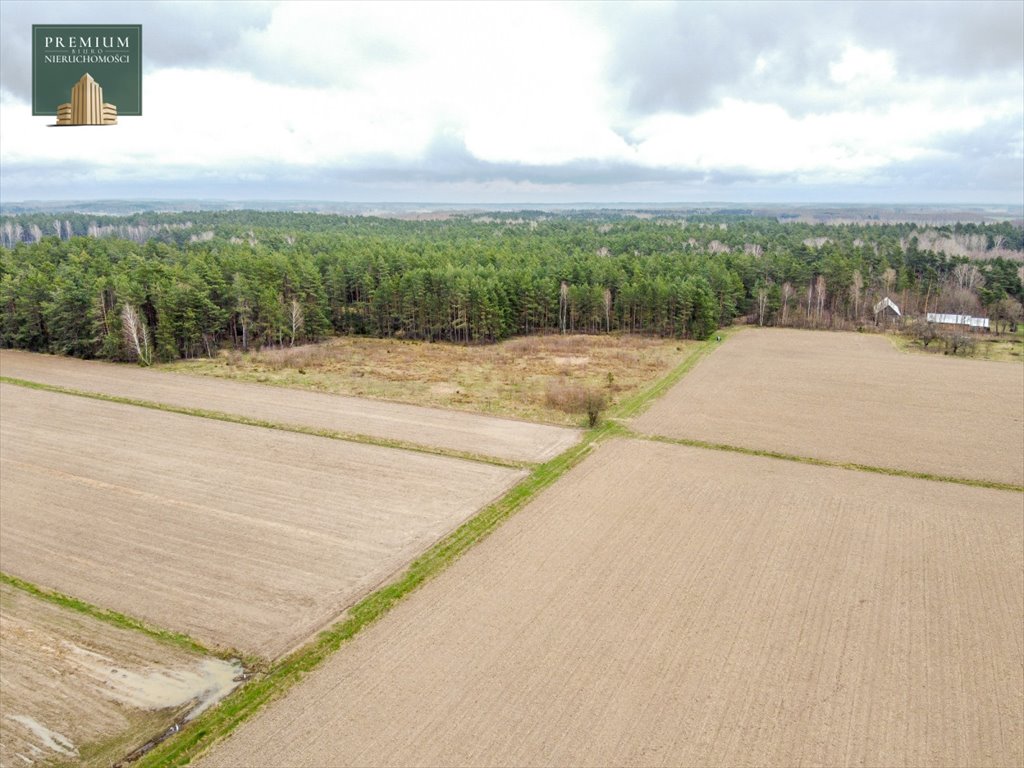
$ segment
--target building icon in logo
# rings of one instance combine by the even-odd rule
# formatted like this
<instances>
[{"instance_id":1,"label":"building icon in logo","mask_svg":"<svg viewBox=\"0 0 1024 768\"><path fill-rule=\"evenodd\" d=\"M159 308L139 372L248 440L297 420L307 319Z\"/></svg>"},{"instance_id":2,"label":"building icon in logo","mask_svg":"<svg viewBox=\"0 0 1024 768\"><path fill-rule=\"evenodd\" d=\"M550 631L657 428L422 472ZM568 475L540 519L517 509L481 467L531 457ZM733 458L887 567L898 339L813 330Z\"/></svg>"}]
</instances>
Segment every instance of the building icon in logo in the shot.
<instances>
[{"instance_id":1,"label":"building icon in logo","mask_svg":"<svg viewBox=\"0 0 1024 768\"><path fill-rule=\"evenodd\" d=\"M59 104L57 111L57 125L113 125L117 123L117 109L115 105L103 102L103 93L102 88L89 73L85 73L72 88L70 103Z\"/></svg>"}]
</instances>

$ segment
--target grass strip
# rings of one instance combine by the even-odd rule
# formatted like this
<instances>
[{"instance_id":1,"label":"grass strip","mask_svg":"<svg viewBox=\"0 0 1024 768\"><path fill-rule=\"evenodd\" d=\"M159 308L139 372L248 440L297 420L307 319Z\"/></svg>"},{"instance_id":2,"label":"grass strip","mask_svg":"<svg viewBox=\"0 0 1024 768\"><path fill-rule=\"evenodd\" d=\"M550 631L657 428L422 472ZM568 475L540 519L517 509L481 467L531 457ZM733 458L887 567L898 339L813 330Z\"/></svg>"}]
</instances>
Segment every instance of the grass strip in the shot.
<instances>
[{"instance_id":1,"label":"grass strip","mask_svg":"<svg viewBox=\"0 0 1024 768\"><path fill-rule=\"evenodd\" d=\"M290 432L343 441L385 447L459 459L514 469L530 468L537 465L531 463L511 460L475 453L426 445L402 440L376 437L359 433L352 433L293 424L274 422L230 413L200 409L71 388L4 376L0 376L0 382L26 388L80 397L232 423Z\"/></svg>"},{"instance_id":2,"label":"grass strip","mask_svg":"<svg viewBox=\"0 0 1024 768\"><path fill-rule=\"evenodd\" d=\"M629 433L628 436L643 440L764 457L813 465L901 477L905 477L1022 493L1024 493L1024 486L1010 483L942 475L916 471L816 458L785 453L693 439L668 437L650 434Z\"/></svg>"},{"instance_id":3,"label":"grass strip","mask_svg":"<svg viewBox=\"0 0 1024 768\"><path fill-rule=\"evenodd\" d=\"M624 400L608 413L609 417L622 419L635 417L648 408L654 400L660 397L683 378L698 362L709 354L722 343L733 333L735 329L723 329L715 333L717 337L712 337L701 343L674 369L648 389Z\"/></svg>"},{"instance_id":4,"label":"grass strip","mask_svg":"<svg viewBox=\"0 0 1024 768\"><path fill-rule=\"evenodd\" d=\"M279 697L325 661L342 645L366 627L382 618L396 604L427 581L437 575L479 541L491 533L505 520L520 510L540 492L585 458L596 442L620 431L614 424L606 423L585 433L582 442L548 462L534 468L528 476L505 494L417 558L396 580L382 587L353 606L339 622L302 648L272 666L266 673L238 689L175 736L141 757L136 765L146 768L186 765L234 730L266 704Z\"/></svg>"},{"instance_id":5,"label":"grass strip","mask_svg":"<svg viewBox=\"0 0 1024 768\"><path fill-rule=\"evenodd\" d=\"M124 629L139 632L160 641L194 653L228 659L243 658L240 654L230 651L212 651L187 635L167 630L155 628L139 620L114 611L98 607L86 602L59 592L41 587L0 571L0 583L5 584L45 601Z\"/></svg>"}]
</instances>

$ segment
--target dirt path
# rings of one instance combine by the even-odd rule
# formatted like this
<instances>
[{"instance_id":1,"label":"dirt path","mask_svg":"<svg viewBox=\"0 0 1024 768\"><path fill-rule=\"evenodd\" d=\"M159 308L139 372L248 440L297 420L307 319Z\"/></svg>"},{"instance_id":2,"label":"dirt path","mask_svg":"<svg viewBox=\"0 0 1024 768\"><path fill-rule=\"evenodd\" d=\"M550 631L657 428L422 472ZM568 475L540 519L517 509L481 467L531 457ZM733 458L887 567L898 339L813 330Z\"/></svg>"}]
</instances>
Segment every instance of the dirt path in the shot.
<instances>
[{"instance_id":1,"label":"dirt path","mask_svg":"<svg viewBox=\"0 0 1024 768\"><path fill-rule=\"evenodd\" d=\"M609 442L466 555L200 761L205 768L262 764L295 766L602 765L810 765L1019 766L1024 758L1024 532L1019 493L876 475L648 442Z\"/></svg>"},{"instance_id":2,"label":"dirt path","mask_svg":"<svg viewBox=\"0 0 1024 768\"><path fill-rule=\"evenodd\" d=\"M31 596L6 584L0 584L0 765L12 767L69 760L86 765L107 766L171 726L177 717L196 711L202 703L211 704L235 687L241 667L219 659L199 657L131 630L123 629Z\"/></svg>"},{"instance_id":3,"label":"dirt path","mask_svg":"<svg viewBox=\"0 0 1024 768\"><path fill-rule=\"evenodd\" d=\"M4 349L0 353L0 375L71 388L186 407L224 412L273 422L354 433L497 457L513 461L542 462L564 451L580 439L579 430L466 413L223 380L143 369L135 366L88 361Z\"/></svg>"},{"instance_id":4,"label":"dirt path","mask_svg":"<svg viewBox=\"0 0 1024 768\"><path fill-rule=\"evenodd\" d=\"M882 336L776 329L749 329L734 335L632 425L641 432L701 440L826 459L1024 485L1024 365L901 354Z\"/></svg>"},{"instance_id":5,"label":"dirt path","mask_svg":"<svg viewBox=\"0 0 1024 768\"><path fill-rule=\"evenodd\" d=\"M0 384L0 570L196 638L204 643L272 657L290 649L399 567L514 483L523 473L490 465L202 419Z\"/></svg>"}]
</instances>

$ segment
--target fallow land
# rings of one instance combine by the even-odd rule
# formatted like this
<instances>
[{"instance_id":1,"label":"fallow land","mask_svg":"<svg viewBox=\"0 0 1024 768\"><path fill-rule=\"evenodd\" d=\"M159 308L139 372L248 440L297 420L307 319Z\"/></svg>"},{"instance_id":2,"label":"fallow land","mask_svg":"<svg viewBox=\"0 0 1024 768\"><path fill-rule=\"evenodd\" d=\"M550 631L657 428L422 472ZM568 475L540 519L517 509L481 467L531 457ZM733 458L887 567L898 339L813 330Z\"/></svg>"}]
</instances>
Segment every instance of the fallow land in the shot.
<instances>
[{"instance_id":1,"label":"fallow land","mask_svg":"<svg viewBox=\"0 0 1024 768\"><path fill-rule=\"evenodd\" d=\"M1024 486L1024 367L1018 364L913 355L897 351L883 336L827 333L786 329L748 329L734 336L632 425L639 431L678 438L728 444L752 449Z\"/></svg>"},{"instance_id":2,"label":"fallow land","mask_svg":"<svg viewBox=\"0 0 1024 768\"><path fill-rule=\"evenodd\" d=\"M487 464L242 425L0 384L0 494L2 498L0 571L191 636L207 644L272 659L302 641L402 565L514 483L523 473Z\"/></svg>"},{"instance_id":3,"label":"fallow land","mask_svg":"<svg viewBox=\"0 0 1024 768\"><path fill-rule=\"evenodd\" d=\"M648 387L680 363L696 342L625 334L568 334L529 335L486 345L456 345L407 340L341 336L322 343L245 353L227 352L214 359L201 358L166 364L163 368L230 379L264 382L295 388L512 417L553 424L580 425L583 417L557 398L559 387L590 388L605 395L611 407Z\"/></svg>"},{"instance_id":4,"label":"fallow land","mask_svg":"<svg viewBox=\"0 0 1024 768\"><path fill-rule=\"evenodd\" d=\"M207 755L203 768L253 765L326 765L1019 765L1024 757L1024 628L1024 545L1020 494L633 440L608 442L504 526Z\"/></svg>"}]
</instances>

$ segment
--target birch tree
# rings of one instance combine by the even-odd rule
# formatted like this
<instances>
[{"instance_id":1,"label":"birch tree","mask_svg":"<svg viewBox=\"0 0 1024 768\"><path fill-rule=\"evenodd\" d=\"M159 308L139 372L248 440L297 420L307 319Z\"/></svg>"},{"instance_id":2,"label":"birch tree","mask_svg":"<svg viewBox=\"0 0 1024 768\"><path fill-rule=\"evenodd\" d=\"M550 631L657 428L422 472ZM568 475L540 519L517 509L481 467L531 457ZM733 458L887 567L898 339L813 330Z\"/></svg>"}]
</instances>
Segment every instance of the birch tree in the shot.
<instances>
[{"instance_id":1,"label":"birch tree","mask_svg":"<svg viewBox=\"0 0 1024 768\"><path fill-rule=\"evenodd\" d=\"M850 295L853 301L854 307L854 320L858 321L860 317L860 299L864 284L863 278L859 270L854 270L850 287Z\"/></svg>"},{"instance_id":2,"label":"birch tree","mask_svg":"<svg viewBox=\"0 0 1024 768\"><path fill-rule=\"evenodd\" d=\"M302 331L304 327L304 315L301 303L296 298L292 298L290 306L289 318L290 320L290 345L294 346L296 338Z\"/></svg>"},{"instance_id":3,"label":"birch tree","mask_svg":"<svg viewBox=\"0 0 1024 768\"><path fill-rule=\"evenodd\" d=\"M126 343L129 349L135 356L140 365L149 366L152 362L152 352L147 327L136 309L132 304L125 302L122 307L121 317L122 321L122 327Z\"/></svg>"}]
</instances>

